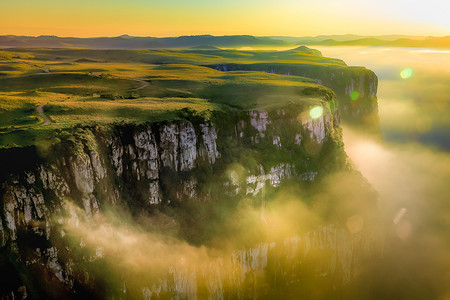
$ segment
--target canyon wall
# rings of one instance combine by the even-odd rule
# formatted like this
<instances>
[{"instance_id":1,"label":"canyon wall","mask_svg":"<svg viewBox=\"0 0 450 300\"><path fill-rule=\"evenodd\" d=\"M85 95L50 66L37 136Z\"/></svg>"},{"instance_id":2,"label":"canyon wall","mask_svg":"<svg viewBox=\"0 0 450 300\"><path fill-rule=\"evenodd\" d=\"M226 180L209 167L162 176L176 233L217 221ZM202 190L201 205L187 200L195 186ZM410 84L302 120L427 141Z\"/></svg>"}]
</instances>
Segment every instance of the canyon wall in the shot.
<instances>
[{"instance_id":1,"label":"canyon wall","mask_svg":"<svg viewBox=\"0 0 450 300\"><path fill-rule=\"evenodd\" d=\"M131 289L132 279L122 278L111 288L88 270L105 259L101 248L97 248L91 255L79 254L84 245L83 239L74 239L62 226L68 218L84 218L94 229L98 224L97 216L105 213L107 207L125 207L134 216L168 206L181 216L185 203L196 203L200 206L222 201L236 201L246 198L254 199L254 204L271 200L265 194L279 189L289 182L320 184L320 180L330 173L349 168L342 146L338 116L325 105L323 114L313 120L309 114L309 107L291 105L270 111L260 110L233 112L215 112L207 118L193 114L186 114L178 120L137 125L123 124L75 128L67 132L61 131L54 137L52 146L45 149L32 147L19 151L9 150L0 154L4 165L1 178L0 249L3 259L1 263L2 273L10 276L0 292L5 299L25 296L54 298L111 297L126 297L138 293L140 297L148 299L159 298L193 299L197 298L224 299L255 298L270 295L269 283L284 288L298 284L308 276L331 282L336 286L350 281L355 275L362 259L374 251L375 245L373 235L367 230L352 232L341 223L326 223L304 235L294 236L277 241L263 241L248 248L236 249L230 256L218 258L212 263L190 270L175 264L156 280ZM324 257L309 270L306 262L317 255ZM201 245L207 237L187 239L190 243ZM351 89L360 88L355 82ZM363 199L369 203L375 199Z\"/></svg>"}]
</instances>

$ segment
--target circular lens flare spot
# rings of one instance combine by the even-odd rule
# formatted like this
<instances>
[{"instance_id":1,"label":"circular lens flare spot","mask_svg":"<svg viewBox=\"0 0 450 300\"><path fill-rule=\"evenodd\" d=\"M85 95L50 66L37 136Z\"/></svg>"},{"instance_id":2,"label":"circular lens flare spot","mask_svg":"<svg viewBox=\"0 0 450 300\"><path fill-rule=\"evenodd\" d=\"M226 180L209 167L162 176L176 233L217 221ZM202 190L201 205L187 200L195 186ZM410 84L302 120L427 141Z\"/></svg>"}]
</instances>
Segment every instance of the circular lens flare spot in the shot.
<instances>
[{"instance_id":1,"label":"circular lens flare spot","mask_svg":"<svg viewBox=\"0 0 450 300\"><path fill-rule=\"evenodd\" d=\"M406 79L411 77L413 73L413 69L409 68L407 68L405 69L400 72L400 76L402 79Z\"/></svg>"},{"instance_id":2,"label":"circular lens flare spot","mask_svg":"<svg viewBox=\"0 0 450 300\"><path fill-rule=\"evenodd\" d=\"M313 107L310 111L309 113L311 117L311 118L316 119L322 116L323 112L323 108L320 106L315 106L317 107Z\"/></svg>"},{"instance_id":3,"label":"circular lens flare spot","mask_svg":"<svg viewBox=\"0 0 450 300\"><path fill-rule=\"evenodd\" d=\"M355 91L351 92L350 96L351 100L355 101L359 99L359 93L358 91Z\"/></svg>"}]
</instances>

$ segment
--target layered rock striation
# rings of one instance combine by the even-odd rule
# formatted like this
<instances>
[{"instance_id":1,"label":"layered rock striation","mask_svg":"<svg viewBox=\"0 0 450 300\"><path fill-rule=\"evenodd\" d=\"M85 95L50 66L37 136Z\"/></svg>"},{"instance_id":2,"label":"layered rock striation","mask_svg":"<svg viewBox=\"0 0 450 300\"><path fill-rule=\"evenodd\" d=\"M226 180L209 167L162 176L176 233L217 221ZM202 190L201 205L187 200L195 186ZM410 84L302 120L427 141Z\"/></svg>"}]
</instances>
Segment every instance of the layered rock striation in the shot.
<instances>
[{"instance_id":1,"label":"layered rock striation","mask_svg":"<svg viewBox=\"0 0 450 300\"><path fill-rule=\"evenodd\" d=\"M343 153L338 117L325 104L323 114L313 119L309 116L309 107L292 106L271 111L257 110L242 112L215 113L211 118L192 116L169 122L128 125L123 124L77 128L72 133L60 135L61 142L41 153L35 148L30 148L34 158L17 168L7 168L2 172L1 195L0 249L11 261L2 263L2 269L14 274L7 289L0 292L7 297L17 297L33 290L35 296L58 297L40 290L31 270L40 270L48 274L47 284L51 283L65 291L71 291L71 297L79 297L83 290L96 288L88 271L79 273L80 265L93 264L103 259L102 249L98 249L90 256L76 256L77 248L84 248L82 239L77 245L71 244L61 225L67 217L75 215L70 202L81 208L86 219L95 226L95 216L104 212L107 207L126 207L136 214L140 211L151 211L160 207L173 205L176 211L177 203L221 201L223 195L232 200L246 197L263 198L265 189L279 189L286 181L309 182L320 180L328 171L341 169L347 163L337 155ZM266 269L271 265L278 279L285 278L289 283L299 279L286 267L302 269L300 257L306 257L310 248L319 251L325 248L332 253L319 274L336 274L338 268L342 281L350 281L355 271L355 260L368 252L364 248L370 248L370 241L364 243L365 247L355 247L357 237L333 225L311 232L306 238L301 236L282 242L261 244L255 248L235 252L230 263L239 274L221 273L220 264L211 267L214 271L186 270L174 267L167 277L141 288L143 298L160 297L159 293L179 298L196 298L202 290L210 298L247 298L258 278L265 278ZM274 247L282 247L289 252L288 259L275 256L268 258ZM204 287L196 281L202 274L209 274ZM300 239L304 243L303 250L295 250ZM14 165L9 156L2 154L10 165ZM231 285L235 287L235 291L223 287Z\"/></svg>"}]
</instances>

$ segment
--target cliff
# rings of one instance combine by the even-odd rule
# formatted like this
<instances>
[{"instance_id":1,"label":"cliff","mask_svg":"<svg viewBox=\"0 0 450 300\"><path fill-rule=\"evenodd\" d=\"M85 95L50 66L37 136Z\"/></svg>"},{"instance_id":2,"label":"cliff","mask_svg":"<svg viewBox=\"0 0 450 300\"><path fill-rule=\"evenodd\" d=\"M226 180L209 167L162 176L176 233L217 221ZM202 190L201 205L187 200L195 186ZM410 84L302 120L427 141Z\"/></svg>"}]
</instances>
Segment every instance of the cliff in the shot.
<instances>
[{"instance_id":1,"label":"cliff","mask_svg":"<svg viewBox=\"0 0 450 300\"><path fill-rule=\"evenodd\" d=\"M322 56L320 52L306 47L283 51L251 51L208 49L164 50L109 50L33 48L7 49L0 53L6 67L0 79L0 113L4 121L0 125L0 147L28 146L38 143L41 136L49 135L53 129L70 128L77 124L108 124L123 121L130 123L141 123L174 119L174 111L186 107L199 111L228 109L265 110L275 106L284 106L291 102L305 103L312 99L332 100L330 107L334 114L339 114L343 121L366 132L380 133L377 111L377 78L373 72L362 67L347 66L342 60ZM37 106L47 114L48 119L34 110Z\"/></svg>"},{"instance_id":2,"label":"cliff","mask_svg":"<svg viewBox=\"0 0 450 300\"><path fill-rule=\"evenodd\" d=\"M97 235L91 245L85 246L89 239L75 234L85 223L89 231L97 232L110 209L130 211L132 221L143 225L141 217L162 213L181 229L178 237L197 247L210 243L216 236L224 236L222 229L244 199L250 199L251 206L261 211L261 222L265 222L264 207L278 191L290 186L300 186L305 197L324 184L328 175L338 172L353 173L347 162L340 135L338 114L322 103L322 114L311 117L310 106L291 104L271 110L261 110L214 112L207 116L184 111L177 120L156 123L80 126L70 130L58 131L53 138L54 144L46 148L31 147L20 150L5 150L0 155L4 167L1 175L0 248L2 253L1 272L9 275L0 292L6 298L30 296L34 298L118 298L126 297L161 298L203 298L226 299L266 297L294 287L307 294L309 281L317 288L326 283L332 284L324 293L338 290L356 275L363 259L376 250L376 242L368 225L354 230L347 226L349 216L367 214L367 210L342 209L325 220L294 235L272 240L267 237L220 255L211 261L188 266L175 262L152 277L131 273L130 278L118 274L113 280L104 275L115 266L109 264L106 246L101 246L102 234ZM357 89L369 95L377 91L364 81L346 83L348 91ZM376 196L369 193L359 201L370 210L375 206ZM358 174L356 183L364 190L371 190Z\"/></svg>"},{"instance_id":3,"label":"cliff","mask_svg":"<svg viewBox=\"0 0 450 300\"><path fill-rule=\"evenodd\" d=\"M295 63L262 63L240 64L233 63L206 65L208 67L223 71L262 71L271 73L295 76L300 76L315 79L317 84L323 85L329 88L335 92L341 118L347 123L359 128L363 127L365 132L378 133L380 132L378 113L377 95L378 79L374 72L362 67L348 67L344 68L332 64L326 65L301 63L297 62Z\"/></svg>"}]
</instances>

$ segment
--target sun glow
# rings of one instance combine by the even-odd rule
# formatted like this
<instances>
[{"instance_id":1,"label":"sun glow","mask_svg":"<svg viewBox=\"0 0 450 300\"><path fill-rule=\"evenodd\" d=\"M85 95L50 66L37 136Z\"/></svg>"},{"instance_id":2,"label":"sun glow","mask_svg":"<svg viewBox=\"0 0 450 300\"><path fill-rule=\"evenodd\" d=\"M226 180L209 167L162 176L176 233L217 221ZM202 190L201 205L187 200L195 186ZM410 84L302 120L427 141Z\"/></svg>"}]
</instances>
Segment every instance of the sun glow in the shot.
<instances>
[{"instance_id":1,"label":"sun glow","mask_svg":"<svg viewBox=\"0 0 450 300\"><path fill-rule=\"evenodd\" d=\"M359 93L358 91L355 91L351 92L350 96L351 100L355 101L359 99Z\"/></svg>"},{"instance_id":2,"label":"sun glow","mask_svg":"<svg viewBox=\"0 0 450 300\"><path fill-rule=\"evenodd\" d=\"M3 1L0 13L0 22L1 34L32 35L48 34L52 35L89 37L102 36L117 36L125 33L135 36L172 36L198 34L215 34L289 35L291 36L352 33L373 35L391 34L393 25L401 34L422 35L447 35L450 27L446 11L443 7L448 5L444 0L417 1L411 2L383 0L376 2L349 0L337 1L326 0L322 1L266 0L254 0L240 1L236 0L220 1L195 0L191 1L171 0L162 1L122 0L75 1L71 0L62 1L44 0L40 1L22 0L20 1ZM353 25L358 22L358 29Z\"/></svg>"},{"instance_id":3,"label":"sun glow","mask_svg":"<svg viewBox=\"0 0 450 300\"><path fill-rule=\"evenodd\" d=\"M413 74L413 69L409 68L407 68L405 69L400 72L400 76L402 79L406 79L411 77Z\"/></svg>"},{"instance_id":4,"label":"sun glow","mask_svg":"<svg viewBox=\"0 0 450 300\"><path fill-rule=\"evenodd\" d=\"M316 119L322 116L323 112L323 108L321 106L317 106L313 108L312 108L309 113L311 117L311 118Z\"/></svg>"}]
</instances>

